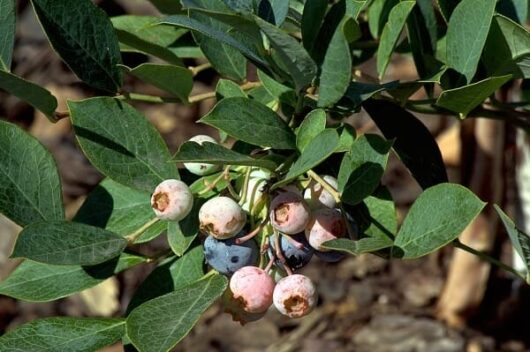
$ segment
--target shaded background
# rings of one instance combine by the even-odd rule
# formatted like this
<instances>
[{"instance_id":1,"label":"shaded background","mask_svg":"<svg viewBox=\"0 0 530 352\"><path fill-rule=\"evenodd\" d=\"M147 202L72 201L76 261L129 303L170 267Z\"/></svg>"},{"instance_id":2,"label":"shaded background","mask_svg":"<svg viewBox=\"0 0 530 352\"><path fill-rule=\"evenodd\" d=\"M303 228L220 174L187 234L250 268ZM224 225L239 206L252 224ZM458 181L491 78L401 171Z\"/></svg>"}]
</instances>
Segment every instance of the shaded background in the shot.
<instances>
[{"instance_id":1,"label":"shaded background","mask_svg":"<svg viewBox=\"0 0 530 352\"><path fill-rule=\"evenodd\" d=\"M207 311L193 331L175 350L180 351L330 351L523 351L530 350L530 316L528 288L508 275L468 257L454 258L453 250L447 248L422 259L409 261L387 261L372 255L350 257L337 264L327 264L315 258L302 272L317 283L320 296L319 305L313 313L303 319L291 320L272 310L262 320L242 327L216 305ZM466 184L484 200L499 201L513 216L517 197L514 172L516 160L515 129L498 122L479 120L457 122L453 117L418 116L437 138L452 181ZM71 217L102 178L101 174L91 166L78 149L68 119L52 124L41 114L12 96L0 92L0 116L25 128L49 149L57 161L62 180L67 216ZM28 303L0 296L0 334L36 318L59 315L80 316L122 316L133 292L154 267L147 264L128 270L94 288L73 296L50 303ZM52 51L27 1L19 1L17 36L13 61L13 72L50 90L60 100L59 111L66 110L65 99L81 99L99 94L81 83ZM194 123L214 105L213 99L190 106L171 104L160 105L134 104L160 131L173 152L191 136L201 133L218 137L212 128ZM510 263L511 251L505 235L487 211L468 231L471 246L490 251ZM398 216L401 220L408 208L422 190L393 155L383 180L397 204ZM0 215L0 280L4 279L19 262L8 259L19 228ZM111 16L126 14L150 15L158 13L148 2L139 0L95 1ZM411 56L395 56L386 79L412 80L417 78ZM213 70L206 70L197 75L193 95L213 90L218 78ZM348 119L360 133L379 133L372 123L363 112ZM158 95L163 93L127 75L124 87L129 91ZM145 55L126 53L123 62L131 68L148 60ZM142 249L146 254L167 247L165 237L161 236ZM371 60L358 69L376 77L374 64ZM509 87L504 90L505 97L517 94L519 87ZM114 345L104 351L122 351L121 345ZM472 292L466 291L459 279L467 282ZM203 62L190 60L185 63L194 66ZM412 98L424 99L421 91ZM466 264L455 268L455 262ZM447 279L450 271L453 279Z\"/></svg>"}]
</instances>

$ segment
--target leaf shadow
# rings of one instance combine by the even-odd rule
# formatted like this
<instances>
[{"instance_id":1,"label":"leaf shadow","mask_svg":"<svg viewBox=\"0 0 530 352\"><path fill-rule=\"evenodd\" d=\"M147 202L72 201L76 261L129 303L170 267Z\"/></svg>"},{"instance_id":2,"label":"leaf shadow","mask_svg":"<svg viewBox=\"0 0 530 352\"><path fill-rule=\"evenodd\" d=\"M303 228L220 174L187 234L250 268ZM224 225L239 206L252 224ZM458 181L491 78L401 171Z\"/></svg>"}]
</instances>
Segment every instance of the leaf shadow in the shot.
<instances>
[{"instance_id":1,"label":"leaf shadow","mask_svg":"<svg viewBox=\"0 0 530 352\"><path fill-rule=\"evenodd\" d=\"M114 151L128 157L133 158L136 156L120 144L108 138L94 132L86 128L74 125L75 132L78 137L84 138L92 142Z\"/></svg>"}]
</instances>

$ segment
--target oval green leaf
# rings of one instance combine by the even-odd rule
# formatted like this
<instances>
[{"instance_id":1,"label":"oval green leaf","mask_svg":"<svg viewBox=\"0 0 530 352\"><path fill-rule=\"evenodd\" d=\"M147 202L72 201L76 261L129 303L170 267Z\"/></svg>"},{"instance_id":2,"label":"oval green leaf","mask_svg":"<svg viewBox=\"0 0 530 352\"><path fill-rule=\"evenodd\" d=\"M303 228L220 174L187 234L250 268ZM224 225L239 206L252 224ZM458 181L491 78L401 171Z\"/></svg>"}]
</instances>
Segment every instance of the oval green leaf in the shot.
<instances>
[{"instance_id":1,"label":"oval green leaf","mask_svg":"<svg viewBox=\"0 0 530 352\"><path fill-rule=\"evenodd\" d=\"M69 101L68 104L75 133L82 150L87 157L96 168L111 179L130 187L151 193L162 180L173 178L178 180L179 176L176 165L170 162L171 156L162 138L156 129L137 111L127 103L113 98L105 97L99 97L76 102Z\"/></svg>"},{"instance_id":2,"label":"oval green leaf","mask_svg":"<svg viewBox=\"0 0 530 352\"><path fill-rule=\"evenodd\" d=\"M46 115L47 118L52 122L56 122L55 114L55 110L58 104L56 99L49 91L42 87L8 72L0 70L0 89L4 90L29 104Z\"/></svg>"},{"instance_id":3,"label":"oval green leaf","mask_svg":"<svg viewBox=\"0 0 530 352\"><path fill-rule=\"evenodd\" d=\"M512 220L502 210L498 205L494 204L495 209L501 219L504 226L509 236L511 242L516 253L521 259L524 264L526 269L527 282L530 278L530 236L529 236L518 228Z\"/></svg>"},{"instance_id":4,"label":"oval green leaf","mask_svg":"<svg viewBox=\"0 0 530 352\"><path fill-rule=\"evenodd\" d=\"M465 77L464 83L469 83L475 74L490 27L496 4L496 0L462 0L455 8L449 20L447 34L447 47L446 52L447 58L446 63L448 67L452 68Z\"/></svg>"},{"instance_id":5,"label":"oval green leaf","mask_svg":"<svg viewBox=\"0 0 530 352\"><path fill-rule=\"evenodd\" d=\"M426 255L455 240L467 226L471 223L484 207L486 203L482 202L478 197L465 187L455 184L445 183L431 187L424 191L411 207L395 239L393 251L393 256L408 259L417 258Z\"/></svg>"},{"instance_id":6,"label":"oval green leaf","mask_svg":"<svg viewBox=\"0 0 530 352\"><path fill-rule=\"evenodd\" d=\"M95 88L110 92L117 92L122 84L122 72L118 66L121 62L118 40L113 27L106 13L95 5L89 0L78 0L74 1L66 0L32 0L33 6L41 24L51 44L55 50L69 67L82 81Z\"/></svg>"},{"instance_id":7,"label":"oval green leaf","mask_svg":"<svg viewBox=\"0 0 530 352\"><path fill-rule=\"evenodd\" d=\"M33 223L25 227L18 237L11 257L22 257L43 263L61 265L93 265L101 263L118 256L127 245L126 239L111 232L93 226L77 223L61 221L63 222L41 222Z\"/></svg>"},{"instance_id":8,"label":"oval green leaf","mask_svg":"<svg viewBox=\"0 0 530 352\"><path fill-rule=\"evenodd\" d=\"M127 319L126 330L129 337L136 348L143 352L155 352L168 351L187 335L201 316L224 292L227 286L227 280L224 276L214 275L197 282L180 288L173 292L146 302L133 310Z\"/></svg>"},{"instance_id":9,"label":"oval green leaf","mask_svg":"<svg viewBox=\"0 0 530 352\"><path fill-rule=\"evenodd\" d=\"M0 195L0 212L18 224L24 226L37 221L54 220L64 219L64 214L60 181L55 162L46 149L35 139L15 125L0 120Z\"/></svg>"},{"instance_id":10,"label":"oval green leaf","mask_svg":"<svg viewBox=\"0 0 530 352\"><path fill-rule=\"evenodd\" d=\"M32 302L45 302L54 300L65 297L97 285L115 274L140 263L145 262L146 258L125 253L118 257L96 266L62 265L53 265L45 264L28 260L24 260L4 281L0 282L0 294L19 299Z\"/></svg>"},{"instance_id":11,"label":"oval green leaf","mask_svg":"<svg viewBox=\"0 0 530 352\"><path fill-rule=\"evenodd\" d=\"M300 126L297 131L297 137L296 141L298 150L302 152L313 139L320 133L325 130L326 124L326 112L322 109L315 109L306 115Z\"/></svg>"},{"instance_id":12,"label":"oval green leaf","mask_svg":"<svg viewBox=\"0 0 530 352\"><path fill-rule=\"evenodd\" d=\"M296 139L294 134L285 121L272 110L265 106L255 101L245 98L237 97L223 99L206 115L199 121L224 131L233 137L248 143L265 147L271 147L277 149L296 149Z\"/></svg>"},{"instance_id":13,"label":"oval green leaf","mask_svg":"<svg viewBox=\"0 0 530 352\"><path fill-rule=\"evenodd\" d=\"M447 182L448 178L438 145L428 129L413 115L396 104L386 101L369 99L364 102L363 106L387 139L395 139L393 146L398 155L420 185L424 189L439 183Z\"/></svg>"},{"instance_id":14,"label":"oval green leaf","mask_svg":"<svg viewBox=\"0 0 530 352\"><path fill-rule=\"evenodd\" d=\"M15 9L15 0L0 0L0 31L3 35L0 41L0 70L6 71L10 71L15 37L16 12Z\"/></svg>"},{"instance_id":15,"label":"oval green leaf","mask_svg":"<svg viewBox=\"0 0 530 352\"><path fill-rule=\"evenodd\" d=\"M150 201L150 194L124 186L110 179L105 179L91 192L75 216L73 221L102 228L124 237L130 234L151 220L154 216ZM159 235L165 230L167 225L165 221L159 221L148 228L134 243L141 243L148 242Z\"/></svg>"},{"instance_id":16,"label":"oval green leaf","mask_svg":"<svg viewBox=\"0 0 530 352\"><path fill-rule=\"evenodd\" d=\"M345 154L341 163L338 176L338 189L341 194L342 201L349 204L354 205L360 202L376 190L386 167L389 153L392 143L376 135L365 134L360 137L353 143L350 151Z\"/></svg>"},{"instance_id":17,"label":"oval green leaf","mask_svg":"<svg viewBox=\"0 0 530 352\"><path fill-rule=\"evenodd\" d=\"M190 93L193 87L193 74L189 69L179 66L144 63L130 70L130 73L141 80L169 93L177 97L183 102L187 102Z\"/></svg>"},{"instance_id":18,"label":"oval green leaf","mask_svg":"<svg viewBox=\"0 0 530 352\"><path fill-rule=\"evenodd\" d=\"M67 351L72 352L88 352L97 351L104 347L112 344L121 339L125 332L125 319L94 318L54 317L35 320L25 324L10 332L0 337L0 350L4 352L18 352L22 351L43 352Z\"/></svg>"},{"instance_id":19,"label":"oval green leaf","mask_svg":"<svg viewBox=\"0 0 530 352\"><path fill-rule=\"evenodd\" d=\"M236 165L255 166L273 170L278 166L273 161L266 159L262 159L254 158L249 156L226 148L218 144L214 143L206 142L201 145L194 142L186 142L181 145L179 150L172 160L178 162L198 162L222 165Z\"/></svg>"},{"instance_id":20,"label":"oval green leaf","mask_svg":"<svg viewBox=\"0 0 530 352\"><path fill-rule=\"evenodd\" d=\"M196 246L179 259L175 260L170 260L162 264L153 270L137 289L127 308L128 313L143 303L160 296L174 291L180 288L190 284L200 279L204 274L204 255L202 246Z\"/></svg>"}]
</instances>

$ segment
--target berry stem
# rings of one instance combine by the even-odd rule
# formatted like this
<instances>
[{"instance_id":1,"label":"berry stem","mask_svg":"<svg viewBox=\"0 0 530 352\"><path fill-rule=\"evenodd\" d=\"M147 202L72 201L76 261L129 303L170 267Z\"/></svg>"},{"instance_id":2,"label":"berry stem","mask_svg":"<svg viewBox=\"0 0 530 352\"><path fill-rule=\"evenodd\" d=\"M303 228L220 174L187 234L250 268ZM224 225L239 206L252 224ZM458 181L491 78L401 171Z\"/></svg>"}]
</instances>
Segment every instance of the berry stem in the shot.
<instances>
[{"instance_id":1,"label":"berry stem","mask_svg":"<svg viewBox=\"0 0 530 352\"><path fill-rule=\"evenodd\" d=\"M341 196L339 192L332 186L311 169L307 173L309 177L310 177L317 182L332 195L337 204L341 204Z\"/></svg>"},{"instance_id":2,"label":"berry stem","mask_svg":"<svg viewBox=\"0 0 530 352\"><path fill-rule=\"evenodd\" d=\"M463 250L474 255L478 257L482 260L494 265L502 269L515 275L520 278L525 279L519 272L512 267L505 264L499 260L494 258L483 252L479 251L464 244L457 239L451 243L456 248Z\"/></svg>"},{"instance_id":3,"label":"berry stem","mask_svg":"<svg viewBox=\"0 0 530 352\"><path fill-rule=\"evenodd\" d=\"M235 241L236 244L241 244L251 239L257 235L264 227L267 224L268 220L263 220L265 221L261 222L259 226L255 228L255 229L246 235L238 238Z\"/></svg>"},{"instance_id":4,"label":"berry stem","mask_svg":"<svg viewBox=\"0 0 530 352\"><path fill-rule=\"evenodd\" d=\"M160 219L155 217L144 224L139 228L129 235L126 238L129 244L133 244L143 233L153 225L157 223Z\"/></svg>"},{"instance_id":5,"label":"berry stem","mask_svg":"<svg viewBox=\"0 0 530 352\"><path fill-rule=\"evenodd\" d=\"M165 249L158 252L156 253L150 257L146 260L146 263L152 263L157 261L171 254L173 254L173 251L170 249Z\"/></svg>"},{"instance_id":6,"label":"berry stem","mask_svg":"<svg viewBox=\"0 0 530 352\"><path fill-rule=\"evenodd\" d=\"M247 195L248 191L249 179L250 179L251 167L247 167L246 169L245 176L242 188L241 195L239 203L239 205L243 205L246 200Z\"/></svg>"},{"instance_id":7,"label":"berry stem","mask_svg":"<svg viewBox=\"0 0 530 352\"><path fill-rule=\"evenodd\" d=\"M288 275L292 275L293 273L291 269L287 264L286 258L285 257L282 251L281 246L280 235L276 230L275 232L275 252L276 256L280 262L283 266Z\"/></svg>"},{"instance_id":8,"label":"berry stem","mask_svg":"<svg viewBox=\"0 0 530 352\"><path fill-rule=\"evenodd\" d=\"M199 196L203 195L213 190L220 181L224 179L230 182L229 172L230 170L230 166L226 166L223 171L219 174L217 178L213 180L214 181L208 184L207 184L205 188L197 193L198 197Z\"/></svg>"},{"instance_id":9,"label":"berry stem","mask_svg":"<svg viewBox=\"0 0 530 352\"><path fill-rule=\"evenodd\" d=\"M212 67L212 64L208 62L197 66L191 66L187 68L192 72L192 75L195 76L199 73L203 71Z\"/></svg>"}]
</instances>

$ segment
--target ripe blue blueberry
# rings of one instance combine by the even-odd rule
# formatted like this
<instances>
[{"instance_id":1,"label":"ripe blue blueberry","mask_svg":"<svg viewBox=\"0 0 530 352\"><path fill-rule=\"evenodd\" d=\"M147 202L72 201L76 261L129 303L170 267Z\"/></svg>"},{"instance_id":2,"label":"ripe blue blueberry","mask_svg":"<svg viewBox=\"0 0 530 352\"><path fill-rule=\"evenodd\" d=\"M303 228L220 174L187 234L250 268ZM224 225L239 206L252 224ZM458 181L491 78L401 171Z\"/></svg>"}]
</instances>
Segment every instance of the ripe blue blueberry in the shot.
<instances>
[{"instance_id":1,"label":"ripe blue blueberry","mask_svg":"<svg viewBox=\"0 0 530 352\"><path fill-rule=\"evenodd\" d=\"M280 245L288 266L293 270L299 269L308 264L312 257L314 250L309 244L304 234L300 233L295 235L289 236L298 243L298 245L289 239L287 235L281 235ZM273 256L275 249L275 243L276 235L270 235L269 240L270 246L269 251L269 255ZM276 260L276 265L283 270L283 267L279 260Z\"/></svg>"},{"instance_id":2,"label":"ripe blue blueberry","mask_svg":"<svg viewBox=\"0 0 530 352\"><path fill-rule=\"evenodd\" d=\"M241 244L235 244L236 237L240 237L245 234L242 231L238 236L225 240L217 240L212 236L208 236L204 243L204 252L206 261L209 265L220 273L229 276L242 267L247 266L255 265L259 255L258 246L254 240L248 240Z\"/></svg>"}]
</instances>

